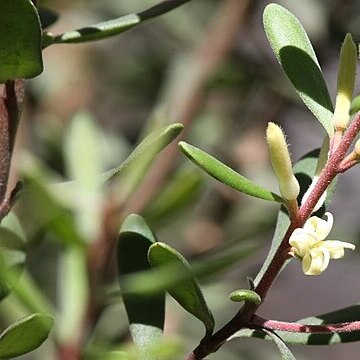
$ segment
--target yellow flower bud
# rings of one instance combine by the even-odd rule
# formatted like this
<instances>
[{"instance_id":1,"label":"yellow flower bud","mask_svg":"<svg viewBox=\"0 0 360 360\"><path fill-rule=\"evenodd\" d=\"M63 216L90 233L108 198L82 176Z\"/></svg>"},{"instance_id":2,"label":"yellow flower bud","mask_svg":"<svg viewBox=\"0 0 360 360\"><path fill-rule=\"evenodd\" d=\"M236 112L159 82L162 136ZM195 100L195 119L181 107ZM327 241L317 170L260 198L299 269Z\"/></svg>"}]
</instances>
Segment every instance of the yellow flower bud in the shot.
<instances>
[{"instance_id":1,"label":"yellow flower bud","mask_svg":"<svg viewBox=\"0 0 360 360\"><path fill-rule=\"evenodd\" d=\"M299 194L300 189L299 184L292 171L292 168L290 156L284 134L279 126L270 122L268 125L266 133L270 157L273 169L278 180L280 193L285 200L295 200Z\"/></svg>"},{"instance_id":2,"label":"yellow flower bud","mask_svg":"<svg viewBox=\"0 0 360 360\"><path fill-rule=\"evenodd\" d=\"M354 43L350 34L347 34L341 49L340 56L340 60L338 72L338 80L336 102L334 114L334 125L336 130L340 131L344 131L347 127L350 119L349 114L354 87L356 72L357 52L355 43Z\"/></svg>"}]
</instances>

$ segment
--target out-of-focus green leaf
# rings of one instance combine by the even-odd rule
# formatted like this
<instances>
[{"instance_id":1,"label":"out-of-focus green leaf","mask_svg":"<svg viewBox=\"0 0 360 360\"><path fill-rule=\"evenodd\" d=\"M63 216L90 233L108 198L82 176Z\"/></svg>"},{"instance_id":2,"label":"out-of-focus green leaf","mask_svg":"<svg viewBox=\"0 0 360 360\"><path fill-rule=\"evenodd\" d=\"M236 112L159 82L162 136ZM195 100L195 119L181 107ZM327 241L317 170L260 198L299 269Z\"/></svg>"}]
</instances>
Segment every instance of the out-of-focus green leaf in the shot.
<instances>
[{"instance_id":1,"label":"out-of-focus green leaf","mask_svg":"<svg viewBox=\"0 0 360 360\"><path fill-rule=\"evenodd\" d=\"M357 331L353 331L341 333L322 333L318 332L312 333L303 333L280 331L274 331L285 343L292 344L315 345L326 345L335 344L358 341L360 340L360 332L358 329ZM305 325L322 325L331 324L348 323L352 321L360 321L360 304L355 304L355 305L332 312L317 316L305 318L296 322ZM233 337L252 337L263 338L267 340L271 339L267 336L265 336L263 332L255 330L245 329L236 333Z\"/></svg>"},{"instance_id":2,"label":"out-of-focus green leaf","mask_svg":"<svg viewBox=\"0 0 360 360\"><path fill-rule=\"evenodd\" d=\"M11 1L0 1L0 83L18 78L31 78L40 74L43 70L41 47L41 27L39 17L36 9L30 0L15 0Z\"/></svg>"},{"instance_id":3,"label":"out-of-focus green leaf","mask_svg":"<svg viewBox=\"0 0 360 360\"><path fill-rule=\"evenodd\" d=\"M103 22L79 29L73 31L69 31L54 37L52 39L47 45L50 45L54 43L76 43L81 42L94 41L120 34L140 24L145 21L166 13L191 0L179 0L177 1L165 1L137 14L131 14L107 21Z\"/></svg>"},{"instance_id":4,"label":"out-of-focus green leaf","mask_svg":"<svg viewBox=\"0 0 360 360\"><path fill-rule=\"evenodd\" d=\"M150 270L150 266L147 258L147 254L150 247L156 240L154 235L143 218L133 213L126 218L120 230L118 243L117 256L119 275L119 280L124 303L129 320L131 334L135 344L138 346L142 359L152 359L150 349L161 337L164 324L165 310L165 292L162 290L153 294L144 294L128 291L124 280L126 275L135 274L141 271Z\"/></svg>"},{"instance_id":5,"label":"out-of-focus green leaf","mask_svg":"<svg viewBox=\"0 0 360 360\"><path fill-rule=\"evenodd\" d=\"M78 112L71 120L67 131L65 135L64 144L64 155L67 174L70 178L75 180L79 183L79 187L91 188L98 186L97 176L102 172L101 159L101 153L98 148L99 139L102 135L90 113L84 112Z\"/></svg>"},{"instance_id":6,"label":"out-of-focus green leaf","mask_svg":"<svg viewBox=\"0 0 360 360\"><path fill-rule=\"evenodd\" d=\"M99 186L104 184L108 181L121 177L121 191L118 197L126 198L136 187L142 180L146 172L158 154L176 138L183 129L183 125L179 123L175 123L158 129L149 134L120 165L102 174L99 174L96 179ZM54 194L60 194L59 199L62 203L68 204L74 197L74 188L75 192L78 187L75 181L65 182L51 185L51 189Z\"/></svg>"},{"instance_id":7,"label":"out-of-focus green leaf","mask_svg":"<svg viewBox=\"0 0 360 360\"><path fill-rule=\"evenodd\" d=\"M140 143L123 163L117 167L108 171L101 176L101 181L105 182L122 173L137 169L137 176L140 176L149 166L157 154L173 141L179 134L183 130L184 126L178 122L155 130L151 133ZM140 164L142 165L140 169L138 169Z\"/></svg>"},{"instance_id":8,"label":"out-of-focus green leaf","mask_svg":"<svg viewBox=\"0 0 360 360\"><path fill-rule=\"evenodd\" d=\"M63 251L60 259L58 276L59 280L59 293L58 297L59 301L59 312L57 324L57 339L62 344L68 344L77 338L82 329L82 320L84 319L87 306L89 300L87 252L84 247L74 245L68 247Z\"/></svg>"},{"instance_id":9,"label":"out-of-focus green leaf","mask_svg":"<svg viewBox=\"0 0 360 360\"><path fill-rule=\"evenodd\" d=\"M192 166L193 167L181 167L170 181L162 190L146 210L146 217L151 219L151 221L166 221L170 217L179 213L185 206L190 204L199 193L199 191L203 182L200 171Z\"/></svg>"},{"instance_id":10,"label":"out-of-focus green leaf","mask_svg":"<svg viewBox=\"0 0 360 360\"><path fill-rule=\"evenodd\" d=\"M208 307L198 282L188 262L178 251L163 243L158 242L152 245L149 249L148 256L151 266L156 270L160 271L168 268L171 272L183 274L185 275L183 279L174 283L166 288L170 295L187 311L204 323L207 334L212 333L214 328L214 319L212 313Z\"/></svg>"},{"instance_id":11,"label":"out-of-focus green leaf","mask_svg":"<svg viewBox=\"0 0 360 360\"><path fill-rule=\"evenodd\" d=\"M319 64L309 39L304 29L296 17L286 9L276 4L270 4L265 9L263 17L265 32L272 48L280 64L291 82L305 104L325 128L330 136L333 132L333 126L332 122L333 112L333 105Z\"/></svg>"},{"instance_id":12,"label":"out-of-focus green leaf","mask_svg":"<svg viewBox=\"0 0 360 360\"><path fill-rule=\"evenodd\" d=\"M77 230L74 218L68 210L64 208L54 196L52 192L42 181L40 181L36 174L31 174L29 173L25 175L26 184L24 193L20 201L20 205L23 210L32 209L31 213L27 213L25 221L31 227L31 231L35 233L45 228L55 234L61 242L71 245L72 244L76 244L80 245L84 244L84 240Z\"/></svg>"},{"instance_id":13,"label":"out-of-focus green leaf","mask_svg":"<svg viewBox=\"0 0 360 360\"><path fill-rule=\"evenodd\" d=\"M0 336L0 359L9 359L31 352L40 346L47 338L53 326L54 320L53 316L46 314L32 314L16 322L7 328Z\"/></svg>"},{"instance_id":14,"label":"out-of-focus green leaf","mask_svg":"<svg viewBox=\"0 0 360 360\"><path fill-rule=\"evenodd\" d=\"M79 112L72 118L64 139L64 161L68 177L74 180L72 183L71 199L72 199L71 207L75 212L75 216L78 229L88 241L97 239L101 230L102 198L101 187L97 176L103 172L102 163L102 153L98 145L103 136L99 128L96 126L95 121L89 113L83 112ZM60 193L60 198L65 195ZM68 189L62 189L63 193Z\"/></svg>"},{"instance_id":15,"label":"out-of-focus green leaf","mask_svg":"<svg viewBox=\"0 0 360 360\"><path fill-rule=\"evenodd\" d=\"M281 197L265 189L242 176L235 171L205 152L193 146L182 141L179 146L183 153L195 164L211 176L223 183L238 191L254 197L270 201L281 202L283 201Z\"/></svg>"},{"instance_id":16,"label":"out-of-focus green leaf","mask_svg":"<svg viewBox=\"0 0 360 360\"><path fill-rule=\"evenodd\" d=\"M15 214L11 212L2 220L0 227L0 254L1 258L0 292L0 300L7 296L11 290L11 286L6 275L9 272L13 272L17 278L25 262L26 257L25 252L25 235L21 226Z\"/></svg>"},{"instance_id":17,"label":"out-of-focus green leaf","mask_svg":"<svg viewBox=\"0 0 360 360\"><path fill-rule=\"evenodd\" d=\"M354 115L356 113L360 111L360 95L356 96L352 101L350 111L350 115Z\"/></svg>"}]
</instances>

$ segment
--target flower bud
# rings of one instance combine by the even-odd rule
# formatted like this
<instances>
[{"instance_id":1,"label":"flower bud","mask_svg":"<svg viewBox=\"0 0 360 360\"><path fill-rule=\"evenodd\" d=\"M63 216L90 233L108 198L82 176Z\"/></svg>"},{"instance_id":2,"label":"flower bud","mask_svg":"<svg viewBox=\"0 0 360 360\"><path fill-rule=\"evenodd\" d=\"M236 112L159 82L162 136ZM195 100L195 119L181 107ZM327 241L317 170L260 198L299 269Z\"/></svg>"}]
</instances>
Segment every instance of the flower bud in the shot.
<instances>
[{"instance_id":1,"label":"flower bud","mask_svg":"<svg viewBox=\"0 0 360 360\"><path fill-rule=\"evenodd\" d=\"M338 72L338 78L336 102L334 114L334 123L335 129L343 132L347 128L350 118L349 113L353 94L356 71L357 53L356 46L352 39L351 35L347 34L341 49L340 56L340 60Z\"/></svg>"},{"instance_id":2,"label":"flower bud","mask_svg":"<svg viewBox=\"0 0 360 360\"><path fill-rule=\"evenodd\" d=\"M300 190L299 184L292 171L292 168L290 156L284 135L280 127L275 124L270 122L268 125L266 134L271 162L275 174L278 180L280 193L285 200L296 200Z\"/></svg>"}]
</instances>

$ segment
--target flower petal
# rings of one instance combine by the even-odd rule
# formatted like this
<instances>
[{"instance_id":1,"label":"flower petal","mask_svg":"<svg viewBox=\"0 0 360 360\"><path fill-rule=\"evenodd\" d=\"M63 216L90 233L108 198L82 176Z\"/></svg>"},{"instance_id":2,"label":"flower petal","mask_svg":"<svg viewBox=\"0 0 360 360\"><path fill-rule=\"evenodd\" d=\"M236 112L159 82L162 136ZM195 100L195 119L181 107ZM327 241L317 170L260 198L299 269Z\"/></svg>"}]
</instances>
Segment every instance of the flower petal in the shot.
<instances>
[{"instance_id":1,"label":"flower petal","mask_svg":"<svg viewBox=\"0 0 360 360\"><path fill-rule=\"evenodd\" d=\"M329 240L323 242L322 247L323 247L327 248L330 254L330 258L333 259L339 259L343 257L344 255L344 249L347 248L354 250L356 246L350 243L344 242L337 240Z\"/></svg>"},{"instance_id":2,"label":"flower petal","mask_svg":"<svg viewBox=\"0 0 360 360\"><path fill-rule=\"evenodd\" d=\"M327 267L329 263L330 258L330 254L328 250L325 248L316 248L318 249L313 249L305 255L302 261L302 269L305 275L320 275Z\"/></svg>"},{"instance_id":3,"label":"flower petal","mask_svg":"<svg viewBox=\"0 0 360 360\"><path fill-rule=\"evenodd\" d=\"M290 237L289 242L290 246L292 246L296 255L300 256L298 257L303 257L306 253L310 251L311 247L318 241L315 238L302 228L298 228L293 231L293 232Z\"/></svg>"},{"instance_id":4,"label":"flower petal","mask_svg":"<svg viewBox=\"0 0 360 360\"><path fill-rule=\"evenodd\" d=\"M314 216L308 219L305 224L304 226L304 230L313 235L316 239L320 241L325 239L327 237L331 230L333 225L333 217L331 213L328 212L324 214L327 216L327 220L324 220L318 217Z\"/></svg>"}]
</instances>

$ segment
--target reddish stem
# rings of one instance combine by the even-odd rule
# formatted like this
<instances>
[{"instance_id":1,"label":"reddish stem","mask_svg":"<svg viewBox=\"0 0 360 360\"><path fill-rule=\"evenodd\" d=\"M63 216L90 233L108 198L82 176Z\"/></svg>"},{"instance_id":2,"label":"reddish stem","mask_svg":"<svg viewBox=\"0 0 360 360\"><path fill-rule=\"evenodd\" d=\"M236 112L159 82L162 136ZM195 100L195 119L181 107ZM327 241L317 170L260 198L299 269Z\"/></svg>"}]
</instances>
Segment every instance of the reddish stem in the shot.
<instances>
[{"instance_id":1,"label":"reddish stem","mask_svg":"<svg viewBox=\"0 0 360 360\"><path fill-rule=\"evenodd\" d=\"M360 331L360 321L347 322L341 323L318 325L310 325L288 322L279 321L275 320L270 320L264 319L255 315L252 320L252 324L261 328L272 330L283 331L295 333L311 333L324 334L343 333L356 331Z\"/></svg>"}]
</instances>

